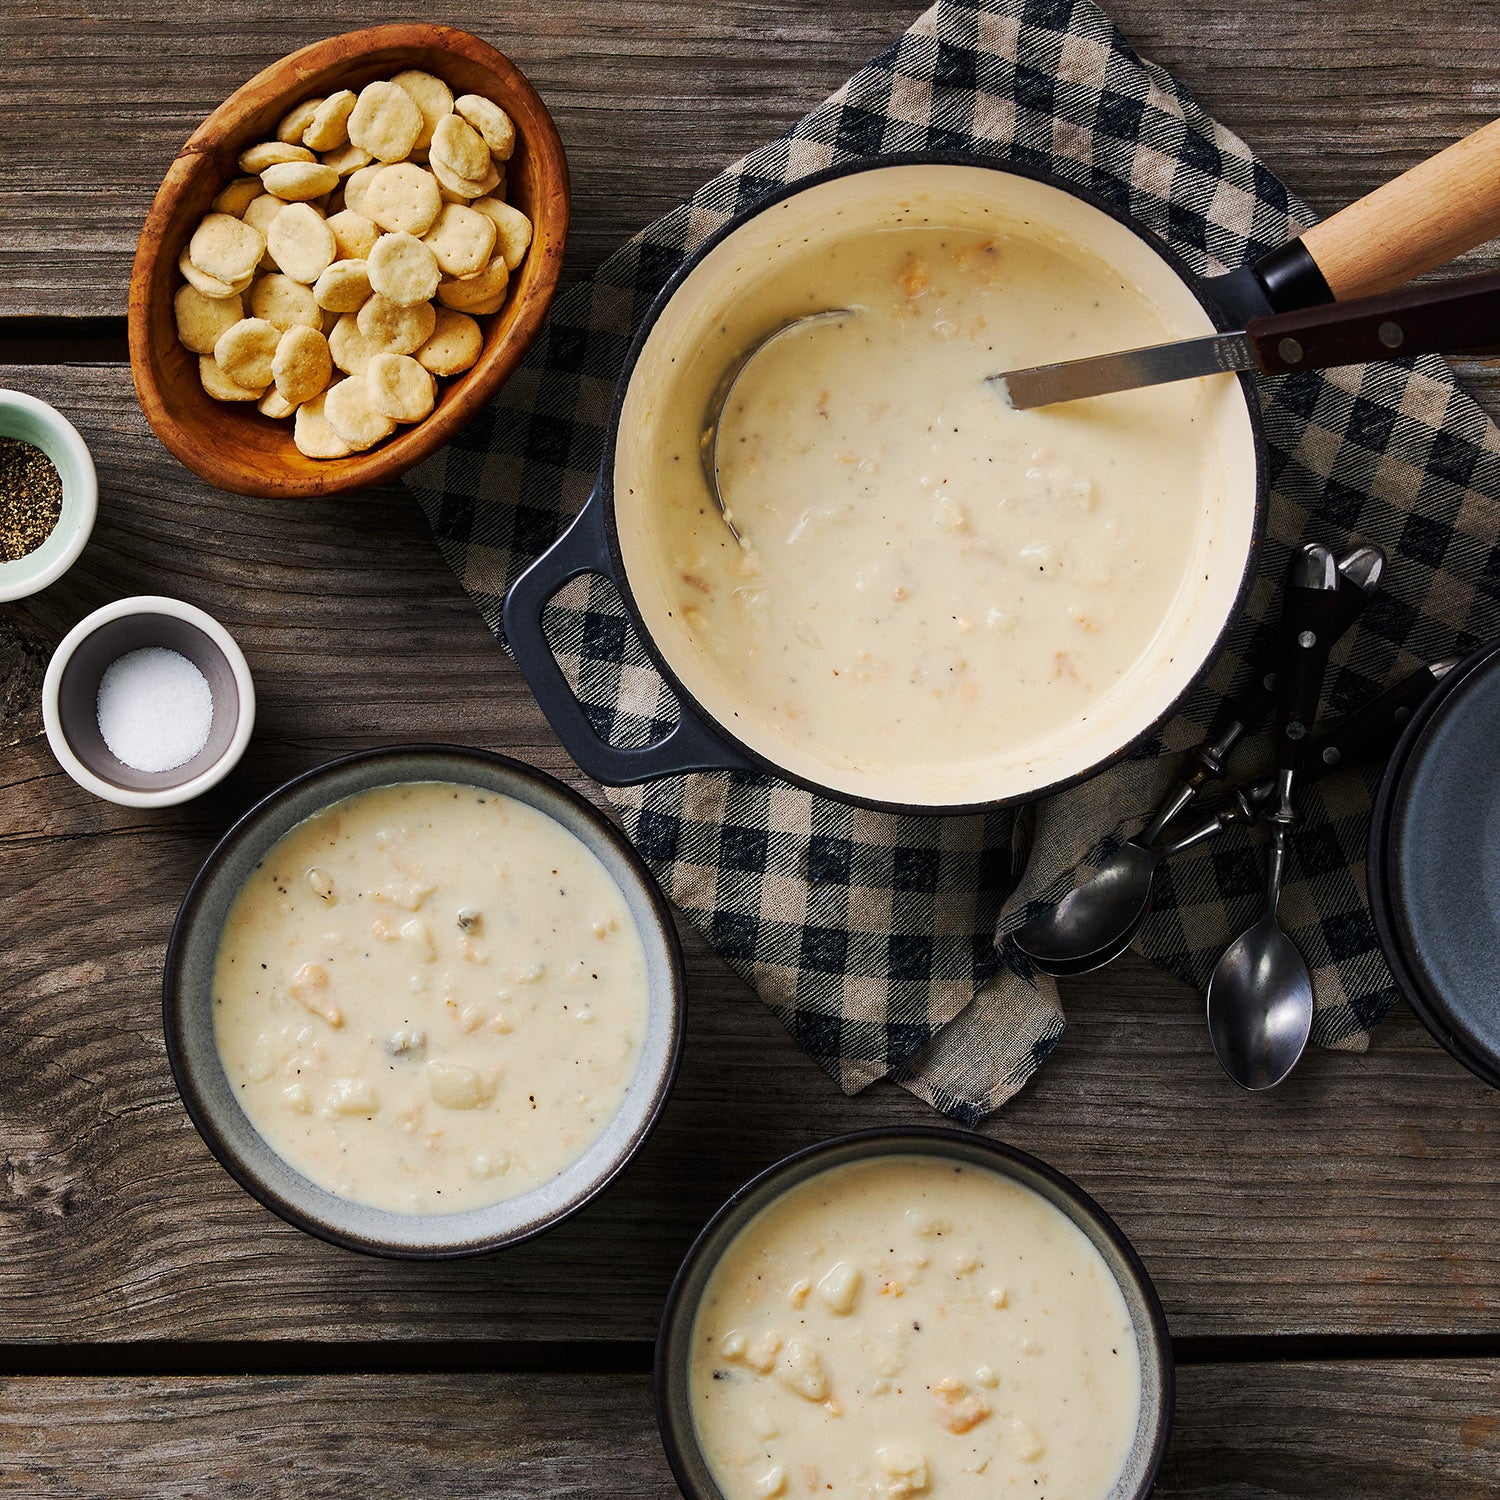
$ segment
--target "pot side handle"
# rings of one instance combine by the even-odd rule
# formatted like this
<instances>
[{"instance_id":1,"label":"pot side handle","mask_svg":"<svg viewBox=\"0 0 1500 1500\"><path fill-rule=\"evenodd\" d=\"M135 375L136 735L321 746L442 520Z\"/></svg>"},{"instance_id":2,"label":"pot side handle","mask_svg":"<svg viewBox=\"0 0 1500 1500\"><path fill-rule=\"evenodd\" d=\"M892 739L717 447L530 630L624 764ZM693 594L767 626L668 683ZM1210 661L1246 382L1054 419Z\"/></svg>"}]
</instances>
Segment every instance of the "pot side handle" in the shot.
<instances>
[{"instance_id":1,"label":"pot side handle","mask_svg":"<svg viewBox=\"0 0 1500 1500\"><path fill-rule=\"evenodd\" d=\"M1392 290L1500 234L1500 120L1492 121L1306 231L1298 242L1310 256L1336 299L1343 301Z\"/></svg>"},{"instance_id":2,"label":"pot side handle","mask_svg":"<svg viewBox=\"0 0 1500 1500\"><path fill-rule=\"evenodd\" d=\"M725 743L679 701L679 722L663 739L643 747L616 748L598 735L558 664L542 627L546 605L565 584L583 573L598 573L621 587L612 564L604 522L604 499L597 486L580 513L562 534L512 585L503 604L503 629L514 656L543 713L571 757L584 772L605 785L620 786L693 771L755 769L748 759Z\"/></svg>"}]
</instances>

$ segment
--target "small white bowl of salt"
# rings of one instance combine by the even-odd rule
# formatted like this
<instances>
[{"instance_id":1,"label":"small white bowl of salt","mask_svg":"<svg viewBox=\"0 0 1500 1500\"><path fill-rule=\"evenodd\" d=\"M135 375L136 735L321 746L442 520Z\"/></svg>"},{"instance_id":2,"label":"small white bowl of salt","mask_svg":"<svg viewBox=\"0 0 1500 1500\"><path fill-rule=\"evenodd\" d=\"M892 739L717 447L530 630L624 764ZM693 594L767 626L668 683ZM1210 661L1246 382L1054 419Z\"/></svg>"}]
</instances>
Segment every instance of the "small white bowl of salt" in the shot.
<instances>
[{"instance_id":1,"label":"small white bowl of salt","mask_svg":"<svg viewBox=\"0 0 1500 1500\"><path fill-rule=\"evenodd\" d=\"M64 638L49 663L43 686L43 716L49 744L60 765L80 786L106 800L131 807L161 807L188 801L219 782L236 765L250 739L255 715L254 687L244 655L227 631L204 611L175 599L141 595L107 605L85 618Z\"/></svg>"}]
</instances>

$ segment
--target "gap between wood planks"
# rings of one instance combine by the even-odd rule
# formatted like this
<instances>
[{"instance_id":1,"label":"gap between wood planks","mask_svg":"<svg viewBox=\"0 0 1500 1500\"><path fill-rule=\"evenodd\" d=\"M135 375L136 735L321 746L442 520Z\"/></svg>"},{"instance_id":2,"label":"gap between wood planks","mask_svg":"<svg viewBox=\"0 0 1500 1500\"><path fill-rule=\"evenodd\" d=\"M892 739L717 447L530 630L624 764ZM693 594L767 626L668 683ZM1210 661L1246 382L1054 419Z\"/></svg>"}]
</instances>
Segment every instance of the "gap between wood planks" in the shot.
<instances>
[{"instance_id":1,"label":"gap between wood planks","mask_svg":"<svg viewBox=\"0 0 1500 1500\"><path fill-rule=\"evenodd\" d=\"M0 1344L0 1379L29 1376L188 1377L192 1376L493 1373L516 1374L643 1374L652 1368L653 1345L645 1340L543 1341L191 1341L147 1340L103 1343ZM1190 1336L1172 1341L1178 1366L1279 1362L1283 1363L1500 1358L1500 1335L1405 1336L1397 1335Z\"/></svg>"},{"instance_id":2,"label":"gap between wood planks","mask_svg":"<svg viewBox=\"0 0 1500 1500\"><path fill-rule=\"evenodd\" d=\"M72 317L0 317L0 364L25 365L104 364L128 363L127 319L120 316Z\"/></svg>"},{"instance_id":3,"label":"gap between wood planks","mask_svg":"<svg viewBox=\"0 0 1500 1500\"><path fill-rule=\"evenodd\" d=\"M25 366L96 365L129 364L127 322L124 316L0 316L0 365ZM1473 356L1449 361L1462 380L1477 394L1490 413L1500 418L1500 396L1492 397L1489 393L1500 384L1493 361L1478 361Z\"/></svg>"}]
</instances>

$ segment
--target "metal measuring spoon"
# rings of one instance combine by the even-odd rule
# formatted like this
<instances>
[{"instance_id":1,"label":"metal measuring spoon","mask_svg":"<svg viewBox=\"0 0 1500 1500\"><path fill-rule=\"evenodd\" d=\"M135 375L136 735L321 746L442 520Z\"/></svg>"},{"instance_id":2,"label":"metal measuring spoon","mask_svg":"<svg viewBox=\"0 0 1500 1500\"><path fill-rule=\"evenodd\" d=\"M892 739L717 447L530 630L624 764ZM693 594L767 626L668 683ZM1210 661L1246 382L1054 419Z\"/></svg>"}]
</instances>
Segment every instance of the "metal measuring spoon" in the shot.
<instances>
[{"instance_id":1,"label":"metal measuring spoon","mask_svg":"<svg viewBox=\"0 0 1500 1500\"><path fill-rule=\"evenodd\" d=\"M1303 783L1354 762L1380 760L1389 753L1411 716L1460 658L1449 657L1422 667L1346 716L1310 748ZM1086 974L1113 962L1129 949L1151 911L1150 885L1161 862L1235 825L1250 825L1258 821L1276 786L1275 777L1267 777L1254 784L1233 788L1228 804L1191 825L1167 846L1129 844L1131 866L1140 866L1147 857L1151 863L1145 875L1146 898L1099 949L1045 962L1031 958L1036 968L1056 978ZM1114 859L1101 869L1100 875L1117 868ZM1099 879L1097 875L1078 890L1088 890Z\"/></svg>"},{"instance_id":2,"label":"metal measuring spoon","mask_svg":"<svg viewBox=\"0 0 1500 1500\"><path fill-rule=\"evenodd\" d=\"M737 542L744 544L742 535L735 525L721 486L718 450L722 420L736 386L749 364L770 345L793 333L817 324L846 318L854 315L857 309L835 308L799 316L783 323L751 345L732 362L721 377L710 396L700 437L700 457L707 486L726 525Z\"/></svg>"},{"instance_id":3,"label":"metal measuring spoon","mask_svg":"<svg viewBox=\"0 0 1500 1500\"><path fill-rule=\"evenodd\" d=\"M1058 978L1091 972L1114 961L1128 949L1151 912L1151 894L1155 871L1162 862L1215 835L1232 822L1254 821L1238 815L1237 802L1228 807L1204 817L1171 843L1150 846L1135 841L1124 843L1089 880L1077 887L1054 909L1076 946L1069 951L1039 956L1020 939L1025 927L1015 934L1016 944L1037 969ZM1090 948L1083 945L1093 933L1101 939Z\"/></svg>"},{"instance_id":4,"label":"metal measuring spoon","mask_svg":"<svg viewBox=\"0 0 1500 1500\"><path fill-rule=\"evenodd\" d=\"M1291 829L1296 821L1294 794L1306 756L1309 728L1315 716L1331 646L1338 573L1333 553L1320 544L1304 544L1293 557L1285 589L1277 670L1276 764L1275 787L1266 817L1271 833L1265 908L1260 918L1228 947L1213 971L1207 993L1207 1023L1214 1052L1228 1076L1246 1090L1264 1090L1282 1082L1302 1056L1310 1034L1313 1012L1312 980L1302 955L1278 925L1277 913Z\"/></svg>"},{"instance_id":5,"label":"metal measuring spoon","mask_svg":"<svg viewBox=\"0 0 1500 1500\"><path fill-rule=\"evenodd\" d=\"M1149 824L1137 838L1123 844L1102 866L1054 906L1026 923L1013 935L1017 947L1041 971L1056 975L1088 972L1109 962L1126 948L1149 913L1154 872L1160 861L1217 832L1225 826L1211 819L1186 838L1159 850L1155 843L1168 823L1185 809L1204 785L1223 776L1226 759L1244 735L1253 731L1273 704L1275 673L1266 672L1252 685L1209 741L1190 752L1195 765L1163 802ZM1387 560L1380 548L1366 545L1353 549L1338 561L1338 589L1334 628L1340 636L1356 621L1378 587Z\"/></svg>"}]
</instances>

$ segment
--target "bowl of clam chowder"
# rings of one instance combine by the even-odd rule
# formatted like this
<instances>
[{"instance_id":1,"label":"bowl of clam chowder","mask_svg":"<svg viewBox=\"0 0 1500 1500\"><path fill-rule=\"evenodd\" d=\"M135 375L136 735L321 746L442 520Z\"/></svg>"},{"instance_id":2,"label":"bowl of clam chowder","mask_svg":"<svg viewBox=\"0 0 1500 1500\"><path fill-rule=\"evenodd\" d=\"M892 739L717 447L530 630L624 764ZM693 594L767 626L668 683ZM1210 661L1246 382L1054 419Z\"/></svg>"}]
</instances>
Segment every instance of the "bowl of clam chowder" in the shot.
<instances>
[{"instance_id":1,"label":"bowl of clam chowder","mask_svg":"<svg viewBox=\"0 0 1500 1500\"><path fill-rule=\"evenodd\" d=\"M168 951L164 989L165 1030L171 1066L188 1113L216 1157L246 1190L293 1225L345 1247L394 1257L435 1258L485 1253L532 1236L581 1208L622 1170L649 1134L671 1088L680 1047L683 983L676 933L660 895L639 859L601 814L553 779L501 756L456 747L416 746L372 751L338 760L285 784L245 816L213 850L182 904Z\"/></svg>"},{"instance_id":2,"label":"bowl of clam chowder","mask_svg":"<svg viewBox=\"0 0 1500 1500\"><path fill-rule=\"evenodd\" d=\"M679 1271L658 1334L655 1381L659 1425L673 1473L688 1500L761 1500L829 1493L866 1500L983 1500L1003 1494L1062 1500L1141 1500L1154 1484L1170 1428L1174 1371L1165 1321L1149 1276L1120 1230L1080 1188L1039 1160L981 1136L944 1128L897 1128L842 1136L789 1157L743 1187L709 1224Z\"/></svg>"}]
</instances>

